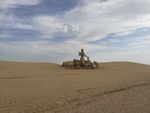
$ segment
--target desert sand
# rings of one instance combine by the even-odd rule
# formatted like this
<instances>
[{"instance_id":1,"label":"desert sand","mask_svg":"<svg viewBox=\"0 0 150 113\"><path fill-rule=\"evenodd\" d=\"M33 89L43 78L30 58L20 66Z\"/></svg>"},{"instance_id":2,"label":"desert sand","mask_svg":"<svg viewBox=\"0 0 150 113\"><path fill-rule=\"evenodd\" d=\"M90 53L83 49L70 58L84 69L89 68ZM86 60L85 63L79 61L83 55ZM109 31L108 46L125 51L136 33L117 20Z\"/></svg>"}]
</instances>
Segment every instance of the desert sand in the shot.
<instances>
[{"instance_id":1,"label":"desert sand","mask_svg":"<svg viewBox=\"0 0 150 113\"><path fill-rule=\"evenodd\" d=\"M99 69L90 69L92 70L84 69L70 69L62 68L60 65L48 63L31 63L15 62L11 62L1 61L0 64L0 113L150 113L150 66L141 64L126 62L119 62L99 63Z\"/></svg>"}]
</instances>

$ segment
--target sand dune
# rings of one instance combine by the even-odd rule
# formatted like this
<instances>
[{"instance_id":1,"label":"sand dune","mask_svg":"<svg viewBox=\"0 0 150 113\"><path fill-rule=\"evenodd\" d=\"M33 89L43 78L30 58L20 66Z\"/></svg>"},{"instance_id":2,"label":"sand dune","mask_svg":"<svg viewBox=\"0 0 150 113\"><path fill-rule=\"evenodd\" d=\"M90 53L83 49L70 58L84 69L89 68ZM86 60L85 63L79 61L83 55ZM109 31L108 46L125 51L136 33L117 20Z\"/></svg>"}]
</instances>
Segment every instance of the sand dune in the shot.
<instances>
[{"instance_id":1,"label":"sand dune","mask_svg":"<svg viewBox=\"0 0 150 113\"><path fill-rule=\"evenodd\" d=\"M47 63L33 63L13 62L9 62L1 61L0 64L0 113L149 113L150 111L150 66L141 64L126 62L118 62L100 63L99 65L100 69L88 70L78 69L70 69L62 68L60 65Z\"/></svg>"}]
</instances>

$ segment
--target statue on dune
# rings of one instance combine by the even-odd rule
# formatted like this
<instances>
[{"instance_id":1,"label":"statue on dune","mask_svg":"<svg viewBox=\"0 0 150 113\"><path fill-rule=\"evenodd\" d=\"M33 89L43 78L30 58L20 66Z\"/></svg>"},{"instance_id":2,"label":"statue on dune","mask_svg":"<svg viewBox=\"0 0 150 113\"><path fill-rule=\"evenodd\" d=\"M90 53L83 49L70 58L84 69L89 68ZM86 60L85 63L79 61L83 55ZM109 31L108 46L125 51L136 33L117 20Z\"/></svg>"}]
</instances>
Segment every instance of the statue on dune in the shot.
<instances>
[{"instance_id":1,"label":"statue on dune","mask_svg":"<svg viewBox=\"0 0 150 113\"><path fill-rule=\"evenodd\" d=\"M81 60L75 59L73 61L63 62L62 66L65 67L71 67L71 63L72 63L72 67L74 67L76 69L93 69L98 68L98 63L96 62L92 62L90 61L90 57L89 57L85 54L84 49L80 49L82 50L79 52L78 52L80 59Z\"/></svg>"},{"instance_id":2,"label":"statue on dune","mask_svg":"<svg viewBox=\"0 0 150 113\"><path fill-rule=\"evenodd\" d=\"M85 55L87 54L84 53L84 49L81 49L81 52L78 52L80 57L80 60L83 66L85 64L85 60L84 57L88 57L87 58L89 57Z\"/></svg>"}]
</instances>

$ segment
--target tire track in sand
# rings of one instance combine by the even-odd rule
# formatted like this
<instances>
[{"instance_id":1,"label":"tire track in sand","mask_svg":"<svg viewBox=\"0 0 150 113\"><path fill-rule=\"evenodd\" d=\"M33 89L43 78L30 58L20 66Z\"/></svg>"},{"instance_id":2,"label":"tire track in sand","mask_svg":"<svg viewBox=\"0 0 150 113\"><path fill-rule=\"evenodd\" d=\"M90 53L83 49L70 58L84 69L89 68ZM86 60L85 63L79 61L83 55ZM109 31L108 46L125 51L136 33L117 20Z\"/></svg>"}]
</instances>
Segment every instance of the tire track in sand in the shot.
<instances>
[{"instance_id":1,"label":"tire track in sand","mask_svg":"<svg viewBox=\"0 0 150 113\"><path fill-rule=\"evenodd\" d=\"M108 87L107 88L103 87L98 87L83 89L76 90L75 92L68 93L65 97L57 99L58 100L52 99L51 95L45 92L44 94L34 97L31 94L27 93L26 92L26 97L28 98L21 99L23 98L17 99L19 95L15 95L14 99L6 101L4 105L4 103L0 105L0 112L5 113L10 113L8 112L14 113L12 112L19 113L68 113L79 112L76 110L78 110L83 107L81 106L88 105L100 100L105 95L109 95L125 91L140 87L149 86L150 84L150 82L147 82L143 83L137 83L120 85ZM75 93L75 97L70 95L74 95Z\"/></svg>"},{"instance_id":2,"label":"tire track in sand","mask_svg":"<svg viewBox=\"0 0 150 113\"><path fill-rule=\"evenodd\" d=\"M116 87L112 88L111 88L107 90L101 91L99 87L94 88L90 88L77 90L77 91L79 94L80 95L76 98L73 98L69 100L67 100L67 104L61 105L59 105L52 110L53 111L55 112L53 113L61 113L59 112L63 113L63 112L65 113L67 111L74 111L78 109L80 109L78 108L84 105L87 105L92 103L98 101L98 99L105 95L110 95L116 93L122 92L125 91L133 89L131 88L136 88L140 87L149 86L150 84L150 82L146 82L148 83L143 83L137 84L127 85L126 83L126 85L115 88Z\"/></svg>"}]
</instances>

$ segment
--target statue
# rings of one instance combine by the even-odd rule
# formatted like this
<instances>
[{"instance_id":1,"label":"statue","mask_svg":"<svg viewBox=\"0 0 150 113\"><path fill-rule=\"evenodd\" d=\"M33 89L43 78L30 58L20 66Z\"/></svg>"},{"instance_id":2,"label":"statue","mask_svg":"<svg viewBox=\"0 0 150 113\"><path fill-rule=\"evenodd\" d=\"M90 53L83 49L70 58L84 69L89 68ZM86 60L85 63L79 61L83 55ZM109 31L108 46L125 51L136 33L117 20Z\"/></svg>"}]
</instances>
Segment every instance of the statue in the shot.
<instances>
[{"instance_id":1,"label":"statue","mask_svg":"<svg viewBox=\"0 0 150 113\"><path fill-rule=\"evenodd\" d=\"M81 52L79 52L80 60L82 65L85 65L85 61L84 57L87 57L87 60L89 60L89 57L84 53L84 49L81 49Z\"/></svg>"},{"instance_id":2,"label":"statue","mask_svg":"<svg viewBox=\"0 0 150 113\"><path fill-rule=\"evenodd\" d=\"M98 63L96 62L92 62L90 61L90 57L89 57L84 53L84 49L80 49L82 50L79 52L78 52L80 59L74 59L73 61L63 62L62 66L67 67L74 67L76 69L94 69L98 68Z\"/></svg>"}]
</instances>

